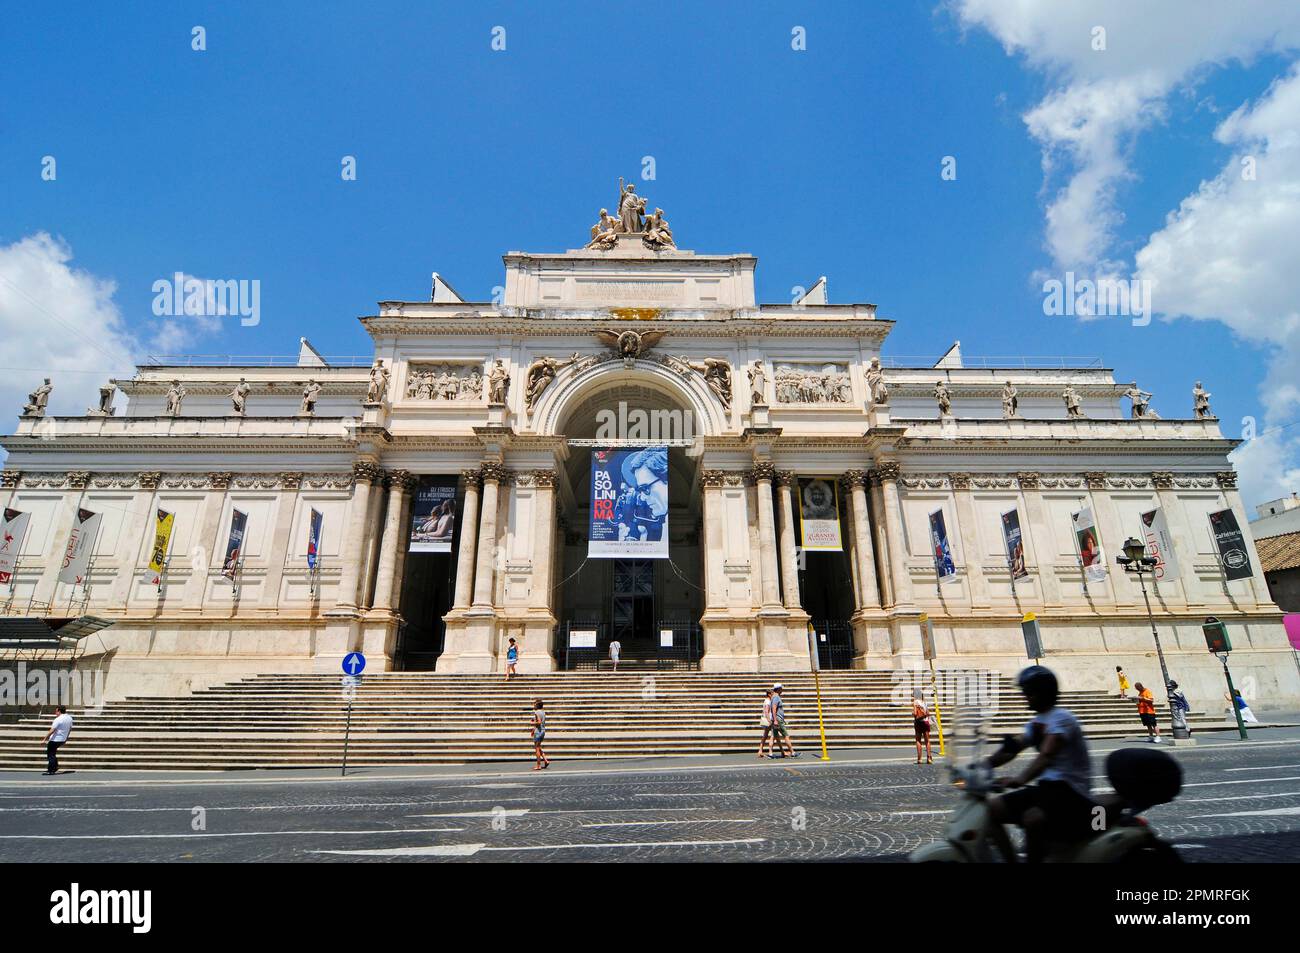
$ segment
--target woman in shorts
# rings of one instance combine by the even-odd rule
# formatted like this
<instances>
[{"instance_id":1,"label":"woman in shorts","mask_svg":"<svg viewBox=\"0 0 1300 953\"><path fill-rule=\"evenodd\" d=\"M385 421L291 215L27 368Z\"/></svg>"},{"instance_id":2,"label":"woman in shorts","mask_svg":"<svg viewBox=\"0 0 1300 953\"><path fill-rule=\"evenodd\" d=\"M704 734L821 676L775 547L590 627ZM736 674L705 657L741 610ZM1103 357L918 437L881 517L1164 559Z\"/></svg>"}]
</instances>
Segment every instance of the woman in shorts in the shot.
<instances>
[{"instance_id":1,"label":"woman in shorts","mask_svg":"<svg viewBox=\"0 0 1300 953\"><path fill-rule=\"evenodd\" d=\"M549 767L550 761L546 756L542 746L545 735L546 725L546 715L543 701L539 699L535 701L532 725L532 740L534 745L536 762L534 770L541 770Z\"/></svg>"},{"instance_id":2,"label":"woman in shorts","mask_svg":"<svg viewBox=\"0 0 1300 953\"><path fill-rule=\"evenodd\" d=\"M509 638L508 643L508 649L506 655L506 680L508 681L517 674L518 652L517 644L515 638Z\"/></svg>"},{"instance_id":3,"label":"woman in shorts","mask_svg":"<svg viewBox=\"0 0 1300 953\"><path fill-rule=\"evenodd\" d=\"M916 763L921 764L922 744L924 743L926 764L933 764L930 742L930 715L927 704L923 700L921 690L914 691L913 708L914 731L916 750Z\"/></svg>"}]
</instances>

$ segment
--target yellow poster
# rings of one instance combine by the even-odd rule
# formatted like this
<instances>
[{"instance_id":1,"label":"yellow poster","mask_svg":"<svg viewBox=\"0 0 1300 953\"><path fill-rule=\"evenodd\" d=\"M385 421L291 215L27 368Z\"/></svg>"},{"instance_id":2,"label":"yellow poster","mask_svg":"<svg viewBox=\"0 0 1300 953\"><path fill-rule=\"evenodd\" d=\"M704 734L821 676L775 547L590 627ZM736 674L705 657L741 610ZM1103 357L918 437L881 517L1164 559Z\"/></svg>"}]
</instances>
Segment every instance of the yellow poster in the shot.
<instances>
[{"instance_id":1,"label":"yellow poster","mask_svg":"<svg viewBox=\"0 0 1300 953\"><path fill-rule=\"evenodd\" d=\"M148 567L156 576L160 576L164 569L174 522L174 514L159 508L156 513L155 540Z\"/></svg>"}]
</instances>

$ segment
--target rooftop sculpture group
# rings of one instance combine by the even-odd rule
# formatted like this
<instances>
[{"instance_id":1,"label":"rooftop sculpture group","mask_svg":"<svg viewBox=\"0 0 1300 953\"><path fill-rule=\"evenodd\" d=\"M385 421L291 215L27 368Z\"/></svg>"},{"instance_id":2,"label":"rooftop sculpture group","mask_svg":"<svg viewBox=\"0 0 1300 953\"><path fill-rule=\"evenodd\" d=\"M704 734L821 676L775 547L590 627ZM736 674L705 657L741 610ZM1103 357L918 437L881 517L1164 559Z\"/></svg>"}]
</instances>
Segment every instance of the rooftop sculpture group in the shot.
<instances>
[{"instance_id":1,"label":"rooftop sculpture group","mask_svg":"<svg viewBox=\"0 0 1300 953\"><path fill-rule=\"evenodd\" d=\"M619 183L620 193L617 216L611 216L606 208L601 208L599 220L591 229L591 240L585 247L598 250L608 250L616 247L621 236L641 236L643 246L652 250L676 249L672 231L661 208L656 208L653 214L646 216L647 198L636 193L634 184L626 182L620 177Z\"/></svg>"}]
</instances>

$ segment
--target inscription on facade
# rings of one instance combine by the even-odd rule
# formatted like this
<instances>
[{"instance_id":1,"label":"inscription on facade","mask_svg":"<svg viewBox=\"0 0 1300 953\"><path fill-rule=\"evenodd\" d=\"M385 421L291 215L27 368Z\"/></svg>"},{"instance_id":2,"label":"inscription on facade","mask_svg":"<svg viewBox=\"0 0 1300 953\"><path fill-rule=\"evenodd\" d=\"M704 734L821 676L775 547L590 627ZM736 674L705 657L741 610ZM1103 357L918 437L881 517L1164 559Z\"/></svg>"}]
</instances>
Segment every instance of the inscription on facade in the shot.
<instances>
[{"instance_id":1,"label":"inscription on facade","mask_svg":"<svg viewBox=\"0 0 1300 953\"><path fill-rule=\"evenodd\" d=\"M681 302L685 297L685 284L681 281L623 280L580 280L576 281L576 294L579 301L590 302Z\"/></svg>"}]
</instances>

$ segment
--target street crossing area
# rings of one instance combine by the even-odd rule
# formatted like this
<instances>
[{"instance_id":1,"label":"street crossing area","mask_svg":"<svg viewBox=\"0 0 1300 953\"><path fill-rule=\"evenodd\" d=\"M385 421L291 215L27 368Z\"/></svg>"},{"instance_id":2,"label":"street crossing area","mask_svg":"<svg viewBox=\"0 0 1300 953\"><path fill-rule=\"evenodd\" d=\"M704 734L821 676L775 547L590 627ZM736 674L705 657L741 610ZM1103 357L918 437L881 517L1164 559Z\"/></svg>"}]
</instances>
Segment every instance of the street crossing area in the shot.
<instances>
[{"instance_id":1,"label":"street crossing area","mask_svg":"<svg viewBox=\"0 0 1300 953\"><path fill-rule=\"evenodd\" d=\"M49 779L13 773L0 775L0 858L8 862L506 862L583 861L626 862L903 861L909 852L940 835L957 798L942 765L917 765L899 749L837 752L828 764L806 748L798 759L760 761L736 756L607 763L558 763L546 772L487 765L365 772L342 779L328 773L100 776L86 771ZM1185 768L1185 787L1179 799L1147 813L1152 825L1189 862L1275 862L1300 860L1300 731L1279 728L1266 739L1237 744L1224 739L1174 751ZM1109 745L1094 747L1095 785L1105 788L1101 769Z\"/></svg>"}]
</instances>

